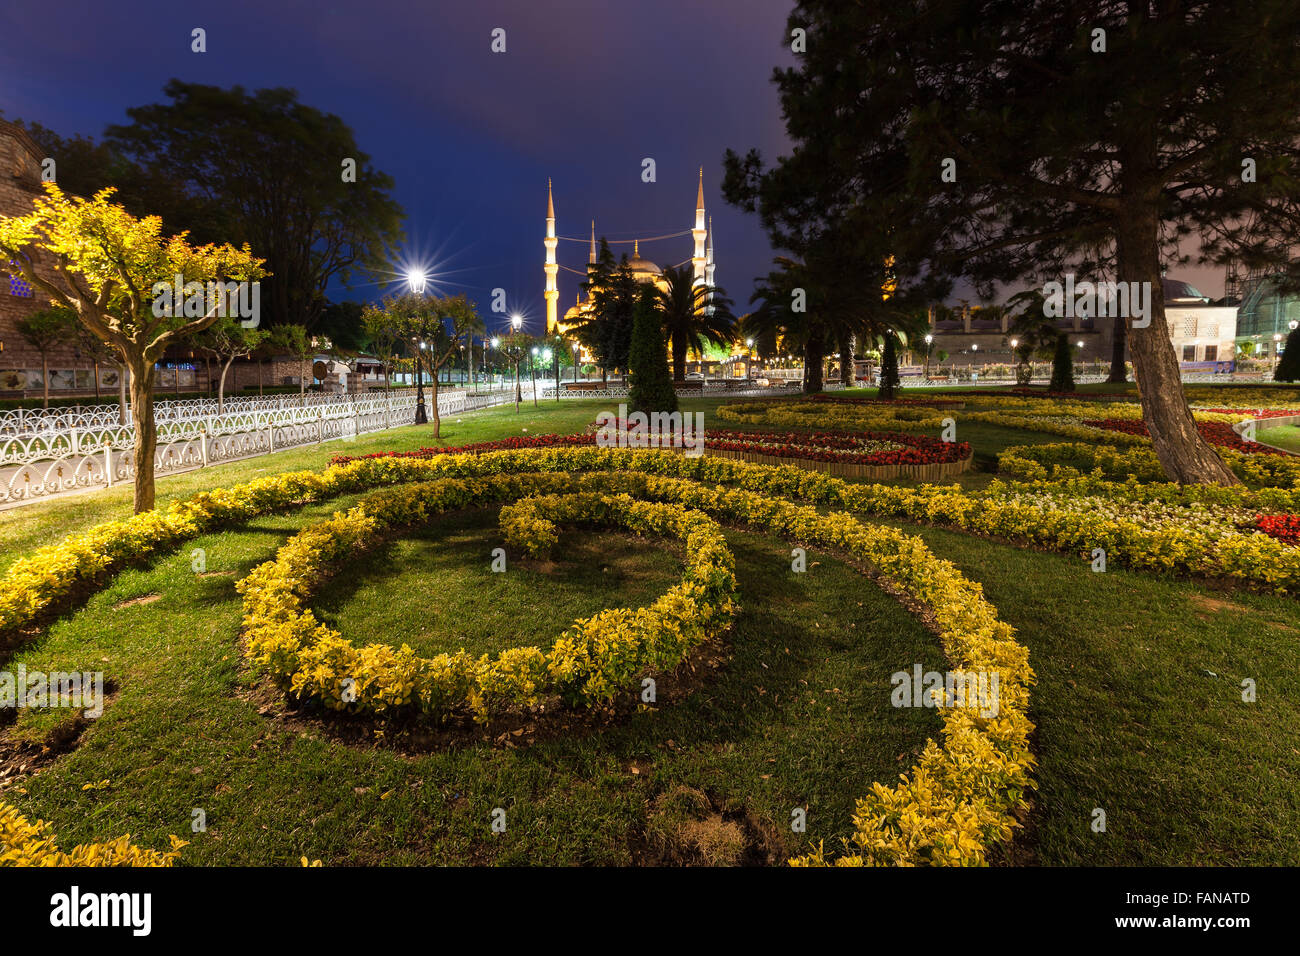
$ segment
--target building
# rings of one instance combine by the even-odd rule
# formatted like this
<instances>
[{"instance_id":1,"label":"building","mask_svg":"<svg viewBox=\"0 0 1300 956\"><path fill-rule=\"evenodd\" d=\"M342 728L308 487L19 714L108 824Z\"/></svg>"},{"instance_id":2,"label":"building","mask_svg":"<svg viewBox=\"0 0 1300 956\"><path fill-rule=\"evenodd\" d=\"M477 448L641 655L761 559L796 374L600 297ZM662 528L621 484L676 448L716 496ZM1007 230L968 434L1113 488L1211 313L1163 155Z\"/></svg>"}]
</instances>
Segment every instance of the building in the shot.
<instances>
[{"instance_id":1,"label":"building","mask_svg":"<svg viewBox=\"0 0 1300 956\"><path fill-rule=\"evenodd\" d=\"M556 255L559 240L555 230L556 218L551 184L548 180L546 231L544 242L546 256L544 264L547 335L566 333L591 312L590 297L584 302L579 291L573 306L566 310L563 319L559 319L557 279L559 268ZM703 189L703 170L701 166L693 228L689 231L693 241L693 255L679 264L691 263L695 285L713 286L716 266L714 260L712 222L706 213ZM668 289L661 266L640 255L639 239L633 239L633 252L627 264L639 281L653 284L662 291ZM597 245L595 224L592 220L588 258L588 265L597 262Z\"/></svg>"},{"instance_id":2,"label":"building","mask_svg":"<svg viewBox=\"0 0 1300 956\"><path fill-rule=\"evenodd\" d=\"M18 323L24 318L48 306L48 301L17 271L16 263L2 262L0 270L0 395L21 395L25 392L39 394L43 389L42 356L18 332ZM43 152L23 127L0 119L0 216L21 216L30 213L34 200L41 195ZM51 393L93 390L93 363L83 361L75 344L65 344L51 349L48 357ZM116 392L118 372L111 368L100 368L102 388Z\"/></svg>"},{"instance_id":3,"label":"building","mask_svg":"<svg viewBox=\"0 0 1300 956\"><path fill-rule=\"evenodd\" d=\"M1217 303L1183 280L1162 278L1166 320L1173 346L1185 371L1227 372L1233 369L1235 354L1234 340L1239 336L1236 305ZM931 356L941 350L948 354L947 363L961 365L1014 364L1012 320L1002 309L983 309L963 306L944 319L939 308L930 308L929 333L932 337ZM1068 335L1076 350L1076 361L1110 363L1114 339L1114 318L1075 316L1057 320L1057 328ZM923 359L926 346L913 342L912 355Z\"/></svg>"}]
</instances>

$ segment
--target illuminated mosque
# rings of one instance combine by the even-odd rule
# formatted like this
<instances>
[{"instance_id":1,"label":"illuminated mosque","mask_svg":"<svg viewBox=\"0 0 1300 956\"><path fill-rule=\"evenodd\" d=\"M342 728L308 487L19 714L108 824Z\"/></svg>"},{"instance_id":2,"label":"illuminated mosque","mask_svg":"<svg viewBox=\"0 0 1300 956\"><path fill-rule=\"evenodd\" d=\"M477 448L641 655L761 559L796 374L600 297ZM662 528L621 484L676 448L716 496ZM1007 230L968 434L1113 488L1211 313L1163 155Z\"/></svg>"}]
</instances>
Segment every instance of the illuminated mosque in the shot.
<instances>
[{"instance_id":1,"label":"illuminated mosque","mask_svg":"<svg viewBox=\"0 0 1300 956\"><path fill-rule=\"evenodd\" d=\"M545 267L546 331L548 335L564 334L591 311L590 297L583 302L580 291L575 304L566 311L562 320L558 317L558 299L557 278L560 267L556 255L559 240L555 229L556 219L551 185L549 180L545 240ZM690 259L695 285L714 286L714 260L711 217L706 217L703 188L703 170L701 166L693 229L670 235L650 237L647 241L677 238L689 233L694 239L694 253ZM627 240L608 240L611 245L631 241L634 247L628 265L637 280L653 284L661 290L668 289L662 268L639 254L639 239ZM597 239L593 220L591 230L588 264L597 262ZM585 278L588 273L563 267Z\"/></svg>"}]
</instances>

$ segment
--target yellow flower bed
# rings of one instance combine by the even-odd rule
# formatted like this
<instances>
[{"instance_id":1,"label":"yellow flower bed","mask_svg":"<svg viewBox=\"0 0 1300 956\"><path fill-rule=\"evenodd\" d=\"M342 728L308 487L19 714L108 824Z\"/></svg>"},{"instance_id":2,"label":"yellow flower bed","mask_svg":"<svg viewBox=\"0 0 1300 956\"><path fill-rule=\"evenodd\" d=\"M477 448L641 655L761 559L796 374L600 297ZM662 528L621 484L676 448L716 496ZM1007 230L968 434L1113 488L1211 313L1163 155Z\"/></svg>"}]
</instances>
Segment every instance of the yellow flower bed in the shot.
<instances>
[{"instance_id":1,"label":"yellow flower bed","mask_svg":"<svg viewBox=\"0 0 1300 956\"><path fill-rule=\"evenodd\" d=\"M66 852L59 850L55 837L48 832L49 824L41 820L30 822L13 806L0 801L0 866L79 867L115 867L119 866L170 867L179 859L181 849L188 844L175 836L170 837L171 849L163 852L142 848L131 843L128 834L110 842L79 845Z\"/></svg>"},{"instance_id":2,"label":"yellow flower bed","mask_svg":"<svg viewBox=\"0 0 1300 956\"><path fill-rule=\"evenodd\" d=\"M361 704L379 712L409 705L442 715L461 707L479 716L532 700L549 685L577 702L605 699L646 667L665 666L734 614L732 563L714 519L732 520L795 541L843 549L877 568L928 611L955 670L998 673L1001 703L994 718L964 707L945 707L942 743L930 742L914 769L890 787L879 783L858 804L846 852L836 864L981 865L991 845L1010 836L1032 774L1027 707L1033 676L1025 651L976 585L931 553L919 539L891 529L870 527L848 513L824 514L784 498L867 510L873 488L798 469L624 449L560 448L416 459L365 459L314 473L290 473L195 497L155 517L156 537L148 537L146 521L111 522L40 553L7 582L21 592L10 606L8 623L29 619L61 595L60 588L28 586L41 576L41 559L63 554L66 571L86 580L109 572L131 557L151 554L222 525L274 510L387 483L432 482L373 495L355 509L303 531L241 583L251 658L283 677L292 692L314 695L334 706ZM604 612L566 632L548 655L537 648L517 648L490 659L448 654L425 662L407 648L355 647L316 620L303 605L335 560L363 549L380 531L426 520L439 511L481 502L493 496L508 503L502 523L515 545L537 550L554 542L554 525L600 512L652 533L685 536L690 563L682 583L649 609ZM823 865L831 860L822 849L795 864ZM356 699L345 703L343 682L350 677ZM638 501L628 495L661 499L666 505Z\"/></svg>"},{"instance_id":3,"label":"yellow flower bed","mask_svg":"<svg viewBox=\"0 0 1300 956\"><path fill-rule=\"evenodd\" d=\"M607 702L648 671L674 668L696 647L728 628L736 611L734 561L717 522L696 511L596 493L524 497L539 491L564 489L571 483L559 474L518 476L509 474L468 479L448 479L375 493L347 512L302 531L281 548L275 560L259 566L237 586L243 595L247 656L256 665L269 671L291 695L337 709L380 714L409 707L439 719L465 711L481 722L510 708L535 706L546 694L557 693L576 705ZM685 543L688 557L683 581L646 608L607 610L573 624L546 653L538 647L514 648L476 658L464 651L421 659L410 646L356 645L319 621L305 604L341 558L352 558L374 546L382 533L423 523L447 511L504 500L500 521L508 544L536 555L548 551L557 541L556 523L618 526L636 533L676 537Z\"/></svg>"}]
</instances>

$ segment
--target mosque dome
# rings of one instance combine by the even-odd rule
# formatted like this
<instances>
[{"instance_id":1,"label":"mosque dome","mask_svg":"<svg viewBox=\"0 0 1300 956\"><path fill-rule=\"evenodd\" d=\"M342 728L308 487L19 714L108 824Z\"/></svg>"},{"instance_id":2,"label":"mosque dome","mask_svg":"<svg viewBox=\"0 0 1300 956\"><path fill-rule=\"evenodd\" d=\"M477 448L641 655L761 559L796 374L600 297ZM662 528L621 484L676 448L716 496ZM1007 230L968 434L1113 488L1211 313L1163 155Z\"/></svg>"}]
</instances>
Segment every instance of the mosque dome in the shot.
<instances>
[{"instance_id":1,"label":"mosque dome","mask_svg":"<svg viewBox=\"0 0 1300 956\"><path fill-rule=\"evenodd\" d=\"M1208 302L1210 298L1185 281L1164 277L1162 281L1162 289L1165 302L1196 303Z\"/></svg>"},{"instance_id":2,"label":"mosque dome","mask_svg":"<svg viewBox=\"0 0 1300 956\"><path fill-rule=\"evenodd\" d=\"M652 276L657 277L662 275L662 269L651 261L640 256L639 251L639 240L634 245L633 255L628 262L628 268L635 274Z\"/></svg>"}]
</instances>

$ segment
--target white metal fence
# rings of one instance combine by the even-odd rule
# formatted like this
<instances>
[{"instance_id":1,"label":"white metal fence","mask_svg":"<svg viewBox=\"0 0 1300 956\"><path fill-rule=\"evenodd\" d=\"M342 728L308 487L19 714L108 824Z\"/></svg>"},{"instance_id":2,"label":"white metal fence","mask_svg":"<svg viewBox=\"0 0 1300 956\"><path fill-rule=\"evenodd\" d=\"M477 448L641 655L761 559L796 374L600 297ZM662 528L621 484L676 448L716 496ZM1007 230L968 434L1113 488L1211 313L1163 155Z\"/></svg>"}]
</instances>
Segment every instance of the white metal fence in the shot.
<instances>
[{"instance_id":1,"label":"white metal fence","mask_svg":"<svg viewBox=\"0 0 1300 956\"><path fill-rule=\"evenodd\" d=\"M413 424L417 397L413 389L379 397L309 396L305 403L293 398L229 401L223 414L218 414L215 401L170 402L160 411L155 468L159 476L301 446ZM107 487L134 479L134 435L132 427L118 424L118 406L93 406L10 417L11 434L0 431L0 507L31 502L74 491ZM514 391L474 392L439 392L438 413L444 417L512 401ZM432 414L431 393L425 390L425 413Z\"/></svg>"}]
</instances>

